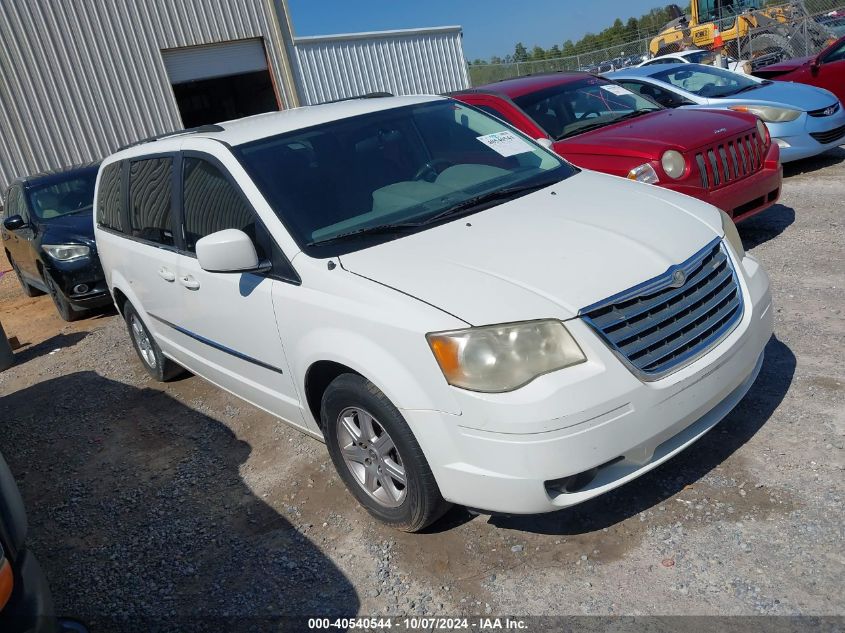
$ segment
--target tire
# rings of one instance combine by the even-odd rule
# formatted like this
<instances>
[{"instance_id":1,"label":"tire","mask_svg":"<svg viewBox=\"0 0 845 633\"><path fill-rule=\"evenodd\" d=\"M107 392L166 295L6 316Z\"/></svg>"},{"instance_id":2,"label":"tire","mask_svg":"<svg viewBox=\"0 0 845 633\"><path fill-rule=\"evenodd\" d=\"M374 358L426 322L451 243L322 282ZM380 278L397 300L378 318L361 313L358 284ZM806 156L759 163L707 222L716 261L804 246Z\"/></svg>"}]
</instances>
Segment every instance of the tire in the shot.
<instances>
[{"instance_id":1,"label":"tire","mask_svg":"<svg viewBox=\"0 0 845 633\"><path fill-rule=\"evenodd\" d=\"M45 283L49 290L49 294L53 302L60 317L67 322L72 322L78 320L84 316L84 311L73 307L58 287L49 272L44 271L43 276Z\"/></svg>"},{"instance_id":2,"label":"tire","mask_svg":"<svg viewBox=\"0 0 845 633\"><path fill-rule=\"evenodd\" d=\"M441 517L451 505L443 500L431 470L420 447L400 412L375 385L357 374L343 374L330 383L323 396L321 406L321 420L329 453L339 475L350 492L369 513L381 522L407 532L420 531Z\"/></svg>"},{"instance_id":3,"label":"tire","mask_svg":"<svg viewBox=\"0 0 845 633\"><path fill-rule=\"evenodd\" d=\"M793 48L789 41L783 36L773 33L763 33L753 37L750 46L752 61L755 56L768 55L773 53L777 53L778 61L791 58L795 56Z\"/></svg>"},{"instance_id":4,"label":"tire","mask_svg":"<svg viewBox=\"0 0 845 633\"><path fill-rule=\"evenodd\" d=\"M163 355L159 346L136 310L127 300L124 310L124 316L134 348L144 368L151 377L157 381L162 382L170 381L184 372L183 368Z\"/></svg>"},{"instance_id":5,"label":"tire","mask_svg":"<svg viewBox=\"0 0 845 633\"><path fill-rule=\"evenodd\" d=\"M18 280L24 294L28 297L34 297L44 295L44 292L32 286L25 281L22 276L20 270L10 254L7 253L7 258Z\"/></svg>"}]
</instances>

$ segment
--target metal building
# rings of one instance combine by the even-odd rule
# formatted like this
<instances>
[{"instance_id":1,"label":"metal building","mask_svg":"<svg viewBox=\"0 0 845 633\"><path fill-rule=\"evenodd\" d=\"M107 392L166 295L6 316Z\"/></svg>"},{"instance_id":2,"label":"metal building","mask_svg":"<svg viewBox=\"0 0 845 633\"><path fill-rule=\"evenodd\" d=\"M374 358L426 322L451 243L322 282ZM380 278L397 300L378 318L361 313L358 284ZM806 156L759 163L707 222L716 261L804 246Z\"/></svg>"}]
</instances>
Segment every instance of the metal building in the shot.
<instances>
[{"instance_id":1,"label":"metal building","mask_svg":"<svg viewBox=\"0 0 845 633\"><path fill-rule=\"evenodd\" d=\"M460 27L294 39L286 0L0 0L0 197L12 179L48 169L97 160L125 144L166 131L376 91L388 91L397 94L440 92L468 87Z\"/></svg>"},{"instance_id":2,"label":"metal building","mask_svg":"<svg viewBox=\"0 0 845 633\"><path fill-rule=\"evenodd\" d=\"M300 96L304 105L375 92L388 92L398 95L429 93L436 94L464 89L470 86L462 45L462 29L458 26L295 38L295 56L300 84Z\"/></svg>"}]
</instances>

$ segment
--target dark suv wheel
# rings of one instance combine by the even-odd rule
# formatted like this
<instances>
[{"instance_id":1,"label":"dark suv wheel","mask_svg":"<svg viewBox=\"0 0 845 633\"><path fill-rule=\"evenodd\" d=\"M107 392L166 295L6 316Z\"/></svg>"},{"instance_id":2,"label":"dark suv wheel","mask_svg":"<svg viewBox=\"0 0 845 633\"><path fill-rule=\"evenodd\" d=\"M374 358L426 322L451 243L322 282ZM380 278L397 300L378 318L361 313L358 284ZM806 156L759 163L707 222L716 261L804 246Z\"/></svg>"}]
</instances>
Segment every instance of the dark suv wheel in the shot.
<instances>
[{"instance_id":1,"label":"dark suv wheel","mask_svg":"<svg viewBox=\"0 0 845 633\"><path fill-rule=\"evenodd\" d=\"M45 283L48 287L50 296L61 318L67 322L72 322L84 317L84 310L74 307L68 300L58 286L49 272L43 270L43 276Z\"/></svg>"},{"instance_id":2,"label":"dark suv wheel","mask_svg":"<svg viewBox=\"0 0 845 633\"><path fill-rule=\"evenodd\" d=\"M411 532L422 530L440 517L450 506L442 497L433 475L420 447L399 411L376 386L359 375L345 374L335 379L326 390L322 399L321 415L327 448L337 471L351 493L374 517L394 527Z\"/></svg>"}]
</instances>

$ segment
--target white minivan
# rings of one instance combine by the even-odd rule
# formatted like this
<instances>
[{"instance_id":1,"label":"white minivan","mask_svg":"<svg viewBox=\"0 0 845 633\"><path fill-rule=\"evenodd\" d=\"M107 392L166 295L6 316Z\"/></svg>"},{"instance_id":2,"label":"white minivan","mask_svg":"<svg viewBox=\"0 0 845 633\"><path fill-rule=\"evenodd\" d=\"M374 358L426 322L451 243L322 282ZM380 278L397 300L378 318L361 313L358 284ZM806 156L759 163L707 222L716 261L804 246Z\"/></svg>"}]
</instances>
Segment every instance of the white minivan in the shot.
<instances>
[{"instance_id":1,"label":"white minivan","mask_svg":"<svg viewBox=\"0 0 845 633\"><path fill-rule=\"evenodd\" d=\"M541 513L576 504L628 482L674 456L718 423L748 391L759 371L773 324L768 278L758 261L746 253L731 218L706 203L660 188L576 168L497 119L450 99L433 96L352 100L256 116L143 142L114 154L102 163L96 189L96 240L108 284L146 371L163 381L185 368L323 441L349 492L378 519L408 531L423 529L454 503L493 513Z\"/></svg>"}]
</instances>

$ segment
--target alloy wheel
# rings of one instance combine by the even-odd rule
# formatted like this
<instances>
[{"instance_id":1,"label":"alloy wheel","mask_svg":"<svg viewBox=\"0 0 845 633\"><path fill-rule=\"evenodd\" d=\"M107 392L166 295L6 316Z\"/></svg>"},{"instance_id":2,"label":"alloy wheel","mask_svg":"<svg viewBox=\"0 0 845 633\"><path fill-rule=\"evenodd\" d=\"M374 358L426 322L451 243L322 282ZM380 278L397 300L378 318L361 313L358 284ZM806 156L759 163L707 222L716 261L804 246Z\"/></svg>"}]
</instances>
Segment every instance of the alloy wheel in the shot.
<instances>
[{"instance_id":1,"label":"alloy wheel","mask_svg":"<svg viewBox=\"0 0 845 633\"><path fill-rule=\"evenodd\" d=\"M349 407L339 413L337 428L337 439L345 464L360 487L371 497L384 507L399 507L407 497L407 474L399 452L387 431L371 414L358 407Z\"/></svg>"},{"instance_id":2,"label":"alloy wheel","mask_svg":"<svg viewBox=\"0 0 845 633\"><path fill-rule=\"evenodd\" d=\"M137 315L132 314L130 320L130 328L140 354L145 363L153 369L158 365L152 343L143 325Z\"/></svg>"}]
</instances>

